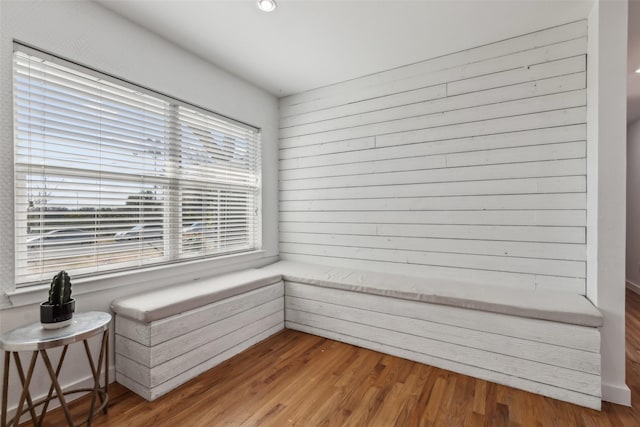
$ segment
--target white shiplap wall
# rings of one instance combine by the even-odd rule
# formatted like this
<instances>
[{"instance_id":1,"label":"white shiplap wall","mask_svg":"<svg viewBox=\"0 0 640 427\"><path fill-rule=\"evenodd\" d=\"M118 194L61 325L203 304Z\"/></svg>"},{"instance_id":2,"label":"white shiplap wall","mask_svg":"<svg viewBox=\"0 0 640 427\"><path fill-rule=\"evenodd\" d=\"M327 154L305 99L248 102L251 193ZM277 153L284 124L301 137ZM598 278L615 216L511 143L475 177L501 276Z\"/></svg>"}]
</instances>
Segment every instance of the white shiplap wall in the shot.
<instances>
[{"instance_id":1,"label":"white shiplap wall","mask_svg":"<svg viewBox=\"0 0 640 427\"><path fill-rule=\"evenodd\" d=\"M283 259L515 287L552 289L585 294L586 150L586 21L579 21L284 98L280 101L280 252Z\"/></svg>"}]
</instances>

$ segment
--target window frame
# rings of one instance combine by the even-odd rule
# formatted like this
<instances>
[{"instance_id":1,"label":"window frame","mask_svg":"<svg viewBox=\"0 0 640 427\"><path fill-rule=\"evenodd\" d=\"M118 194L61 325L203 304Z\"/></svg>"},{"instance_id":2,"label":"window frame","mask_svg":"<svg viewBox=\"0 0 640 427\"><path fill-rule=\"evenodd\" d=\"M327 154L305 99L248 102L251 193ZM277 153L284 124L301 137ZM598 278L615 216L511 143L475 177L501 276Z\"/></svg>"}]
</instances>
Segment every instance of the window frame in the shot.
<instances>
[{"instance_id":1,"label":"window frame","mask_svg":"<svg viewBox=\"0 0 640 427\"><path fill-rule=\"evenodd\" d=\"M250 248L231 251L205 254L201 256L181 257L174 255L180 250L180 231L182 227L182 221L174 221L170 237L165 239L164 246L168 253L168 260L101 270L96 263L94 271L74 275L84 281L99 280L103 277L108 277L122 273L141 272L194 263L199 263L249 255L262 253L263 220L262 201L262 129L258 127L186 101L112 75L96 69L18 42L14 42L12 58L16 51L89 75L98 80L102 80L158 99L170 104L170 120L175 120L181 107L251 130L256 133L255 164L255 187L254 198L255 213L246 217L252 222L253 238L254 245ZM19 245L26 244L26 240L18 237L18 227L25 224L29 221L18 208L18 203L15 204L13 226L14 232L15 290L24 289L41 285L46 279L26 281L18 280L24 274L19 274L20 270L25 267L24 260L18 260ZM26 194L21 195L16 186L21 181L18 177L16 141L18 137L16 129L17 115L14 101L12 120L14 128L13 146L14 150L13 166L14 204L20 196L26 198ZM180 209L182 186L172 188L174 195L171 203L163 203L163 216L176 216L175 209ZM168 145L182 144L180 139L173 136ZM238 188L231 186L220 191L227 191ZM15 65L11 69L15 74ZM15 89L11 93L15 98Z\"/></svg>"}]
</instances>

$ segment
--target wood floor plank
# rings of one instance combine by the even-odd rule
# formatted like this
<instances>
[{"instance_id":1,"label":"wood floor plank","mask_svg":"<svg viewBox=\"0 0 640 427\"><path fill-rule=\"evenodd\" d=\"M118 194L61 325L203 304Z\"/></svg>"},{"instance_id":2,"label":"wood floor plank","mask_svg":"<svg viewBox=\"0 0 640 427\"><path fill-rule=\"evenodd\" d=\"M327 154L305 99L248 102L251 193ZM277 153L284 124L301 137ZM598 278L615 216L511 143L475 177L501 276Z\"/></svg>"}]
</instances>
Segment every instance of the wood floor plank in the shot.
<instances>
[{"instance_id":1,"label":"wood floor plank","mask_svg":"<svg viewBox=\"0 0 640 427\"><path fill-rule=\"evenodd\" d=\"M632 392L632 408L604 402L600 412L515 389L297 331L286 330L248 349L153 402L148 402L116 383L110 385L109 415L98 415L94 422L95 427L182 426L360 426L499 426L522 427L573 426L640 427L640 354L640 295L627 292L627 382ZM64 413L57 409L48 414L44 426L65 426ZM86 397L72 402L72 412L78 420L90 402Z\"/></svg>"}]
</instances>

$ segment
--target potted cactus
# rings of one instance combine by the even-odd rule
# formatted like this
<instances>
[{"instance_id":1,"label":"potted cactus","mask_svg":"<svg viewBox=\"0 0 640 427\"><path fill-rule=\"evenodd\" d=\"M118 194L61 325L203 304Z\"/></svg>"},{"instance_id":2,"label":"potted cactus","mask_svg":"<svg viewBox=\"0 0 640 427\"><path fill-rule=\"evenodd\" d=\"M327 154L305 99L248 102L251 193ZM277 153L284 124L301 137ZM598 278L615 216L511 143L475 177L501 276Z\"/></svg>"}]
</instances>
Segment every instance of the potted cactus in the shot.
<instances>
[{"instance_id":1,"label":"potted cactus","mask_svg":"<svg viewBox=\"0 0 640 427\"><path fill-rule=\"evenodd\" d=\"M75 310L75 300L71 298L71 284L69 276L65 271L61 271L53 277L50 287L49 294L49 299L40 305L40 317L43 328L48 329L56 329L68 326L71 322L72 317Z\"/></svg>"}]
</instances>

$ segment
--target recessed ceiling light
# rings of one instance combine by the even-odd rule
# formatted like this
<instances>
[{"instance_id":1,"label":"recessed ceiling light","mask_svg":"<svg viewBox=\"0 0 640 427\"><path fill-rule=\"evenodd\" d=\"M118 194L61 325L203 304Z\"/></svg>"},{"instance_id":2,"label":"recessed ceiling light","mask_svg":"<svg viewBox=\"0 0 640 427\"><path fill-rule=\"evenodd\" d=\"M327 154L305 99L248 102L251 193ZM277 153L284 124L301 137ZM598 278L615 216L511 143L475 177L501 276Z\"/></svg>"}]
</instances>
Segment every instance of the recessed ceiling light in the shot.
<instances>
[{"instance_id":1,"label":"recessed ceiling light","mask_svg":"<svg viewBox=\"0 0 640 427\"><path fill-rule=\"evenodd\" d=\"M265 12L271 12L276 9L277 4L275 0L258 0L257 3L259 9Z\"/></svg>"},{"instance_id":2,"label":"recessed ceiling light","mask_svg":"<svg viewBox=\"0 0 640 427\"><path fill-rule=\"evenodd\" d=\"M635 74L636 73L640 74L640 68L639 68L635 70Z\"/></svg>"}]
</instances>

